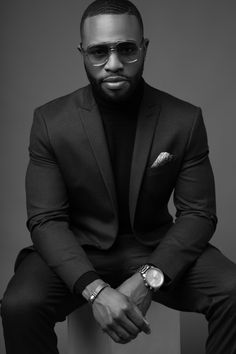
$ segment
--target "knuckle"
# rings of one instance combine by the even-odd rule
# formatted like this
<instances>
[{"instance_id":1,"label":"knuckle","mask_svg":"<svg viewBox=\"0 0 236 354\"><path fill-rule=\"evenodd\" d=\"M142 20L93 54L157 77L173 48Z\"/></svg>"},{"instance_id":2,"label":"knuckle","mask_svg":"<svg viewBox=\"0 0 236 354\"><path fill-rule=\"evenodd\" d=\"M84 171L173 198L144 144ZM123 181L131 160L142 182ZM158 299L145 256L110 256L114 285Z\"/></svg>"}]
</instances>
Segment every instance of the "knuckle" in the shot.
<instances>
[{"instance_id":1,"label":"knuckle","mask_svg":"<svg viewBox=\"0 0 236 354\"><path fill-rule=\"evenodd\" d=\"M121 314L120 313L116 313L115 315L114 313L113 320L115 322L119 322L119 321L121 318Z\"/></svg>"},{"instance_id":2,"label":"knuckle","mask_svg":"<svg viewBox=\"0 0 236 354\"><path fill-rule=\"evenodd\" d=\"M122 308L125 313L130 312L132 309L132 307L130 303L126 303L123 307L124 308Z\"/></svg>"},{"instance_id":3,"label":"knuckle","mask_svg":"<svg viewBox=\"0 0 236 354\"><path fill-rule=\"evenodd\" d=\"M122 308L121 310L115 313L113 317L113 318L118 319L122 316L122 311L123 313Z\"/></svg>"},{"instance_id":4,"label":"knuckle","mask_svg":"<svg viewBox=\"0 0 236 354\"><path fill-rule=\"evenodd\" d=\"M103 327L106 332L109 331L113 330L114 326L114 321L113 320L109 320L109 322L108 322L103 326L105 327Z\"/></svg>"},{"instance_id":5,"label":"knuckle","mask_svg":"<svg viewBox=\"0 0 236 354\"><path fill-rule=\"evenodd\" d=\"M114 329L113 328L113 321L108 323L107 322L105 329L106 327L106 331Z\"/></svg>"},{"instance_id":6,"label":"knuckle","mask_svg":"<svg viewBox=\"0 0 236 354\"><path fill-rule=\"evenodd\" d=\"M120 310L113 314L113 320L118 321L122 320L124 317L125 311L123 307L120 309Z\"/></svg>"}]
</instances>

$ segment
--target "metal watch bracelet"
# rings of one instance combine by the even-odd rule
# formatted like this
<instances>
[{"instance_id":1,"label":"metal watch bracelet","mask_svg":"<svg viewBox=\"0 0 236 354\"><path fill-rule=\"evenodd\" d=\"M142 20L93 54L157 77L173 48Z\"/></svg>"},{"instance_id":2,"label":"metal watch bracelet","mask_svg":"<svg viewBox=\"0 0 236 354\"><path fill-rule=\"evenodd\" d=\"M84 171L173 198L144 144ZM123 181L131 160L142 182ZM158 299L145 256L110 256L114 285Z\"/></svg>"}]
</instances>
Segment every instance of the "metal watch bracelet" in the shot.
<instances>
[{"instance_id":1,"label":"metal watch bracelet","mask_svg":"<svg viewBox=\"0 0 236 354\"><path fill-rule=\"evenodd\" d=\"M163 283L164 281L164 275L162 271L158 268L154 266L149 264L146 264L138 268L138 271L142 277L145 285L147 288L154 292L157 291ZM162 281L160 285L160 286L156 287L156 288L149 284L146 278L146 272L150 269L154 269L159 272L162 276Z\"/></svg>"}]
</instances>

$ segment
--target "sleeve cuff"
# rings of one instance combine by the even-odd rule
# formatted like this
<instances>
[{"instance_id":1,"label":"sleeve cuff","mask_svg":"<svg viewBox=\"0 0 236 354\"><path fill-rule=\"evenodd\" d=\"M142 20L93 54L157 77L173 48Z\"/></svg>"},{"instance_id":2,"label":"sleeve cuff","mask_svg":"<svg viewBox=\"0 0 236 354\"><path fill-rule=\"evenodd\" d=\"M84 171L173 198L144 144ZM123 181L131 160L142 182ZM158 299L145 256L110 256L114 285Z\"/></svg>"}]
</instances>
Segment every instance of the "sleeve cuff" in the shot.
<instances>
[{"instance_id":1,"label":"sleeve cuff","mask_svg":"<svg viewBox=\"0 0 236 354\"><path fill-rule=\"evenodd\" d=\"M93 271L89 271L85 273L76 281L73 289L75 294L77 295L81 295L86 286L94 281L94 280L102 278L95 272Z\"/></svg>"}]
</instances>

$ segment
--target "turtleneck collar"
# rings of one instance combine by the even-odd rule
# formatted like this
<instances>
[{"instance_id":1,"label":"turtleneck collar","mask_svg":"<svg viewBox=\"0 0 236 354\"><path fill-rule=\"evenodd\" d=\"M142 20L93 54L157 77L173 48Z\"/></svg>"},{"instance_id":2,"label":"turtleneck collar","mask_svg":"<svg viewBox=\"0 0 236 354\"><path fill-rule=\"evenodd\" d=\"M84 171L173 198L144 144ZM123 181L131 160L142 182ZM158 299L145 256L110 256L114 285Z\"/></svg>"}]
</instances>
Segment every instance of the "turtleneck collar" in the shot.
<instances>
[{"instance_id":1,"label":"turtleneck collar","mask_svg":"<svg viewBox=\"0 0 236 354\"><path fill-rule=\"evenodd\" d=\"M127 112L133 110L131 111L136 111L139 109L139 105L143 96L144 90L144 85L145 83L143 78L141 78L139 83L137 87L133 93L126 101L120 102L111 102L107 101L99 96L94 90L92 86L92 90L94 97L99 109L100 110L104 112L120 112L125 111Z\"/></svg>"}]
</instances>

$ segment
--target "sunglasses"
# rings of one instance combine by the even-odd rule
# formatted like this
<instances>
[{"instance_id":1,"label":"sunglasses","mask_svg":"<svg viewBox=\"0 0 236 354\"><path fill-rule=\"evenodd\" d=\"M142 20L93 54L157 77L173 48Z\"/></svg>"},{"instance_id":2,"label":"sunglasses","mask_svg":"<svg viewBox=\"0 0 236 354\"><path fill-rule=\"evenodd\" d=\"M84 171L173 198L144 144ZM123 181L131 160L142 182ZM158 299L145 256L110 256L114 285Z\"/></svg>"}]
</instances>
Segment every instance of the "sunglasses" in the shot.
<instances>
[{"instance_id":1,"label":"sunglasses","mask_svg":"<svg viewBox=\"0 0 236 354\"><path fill-rule=\"evenodd\" d=\"M143 39L140 45L140 47L136 42L132 40L122 41L118 41L115 43L109 44L103 43L95 45L88 46L87 50L82 49L82 43L78 48L82 53L84 55L89 59L90 63L94 66L101 66L106 64L109 59L111 52L115 51L117 54L119 59L122 63L129 64L133 63L138 61L140 57L140 53L142 49Z\"/></svg>"}]
</instances>

